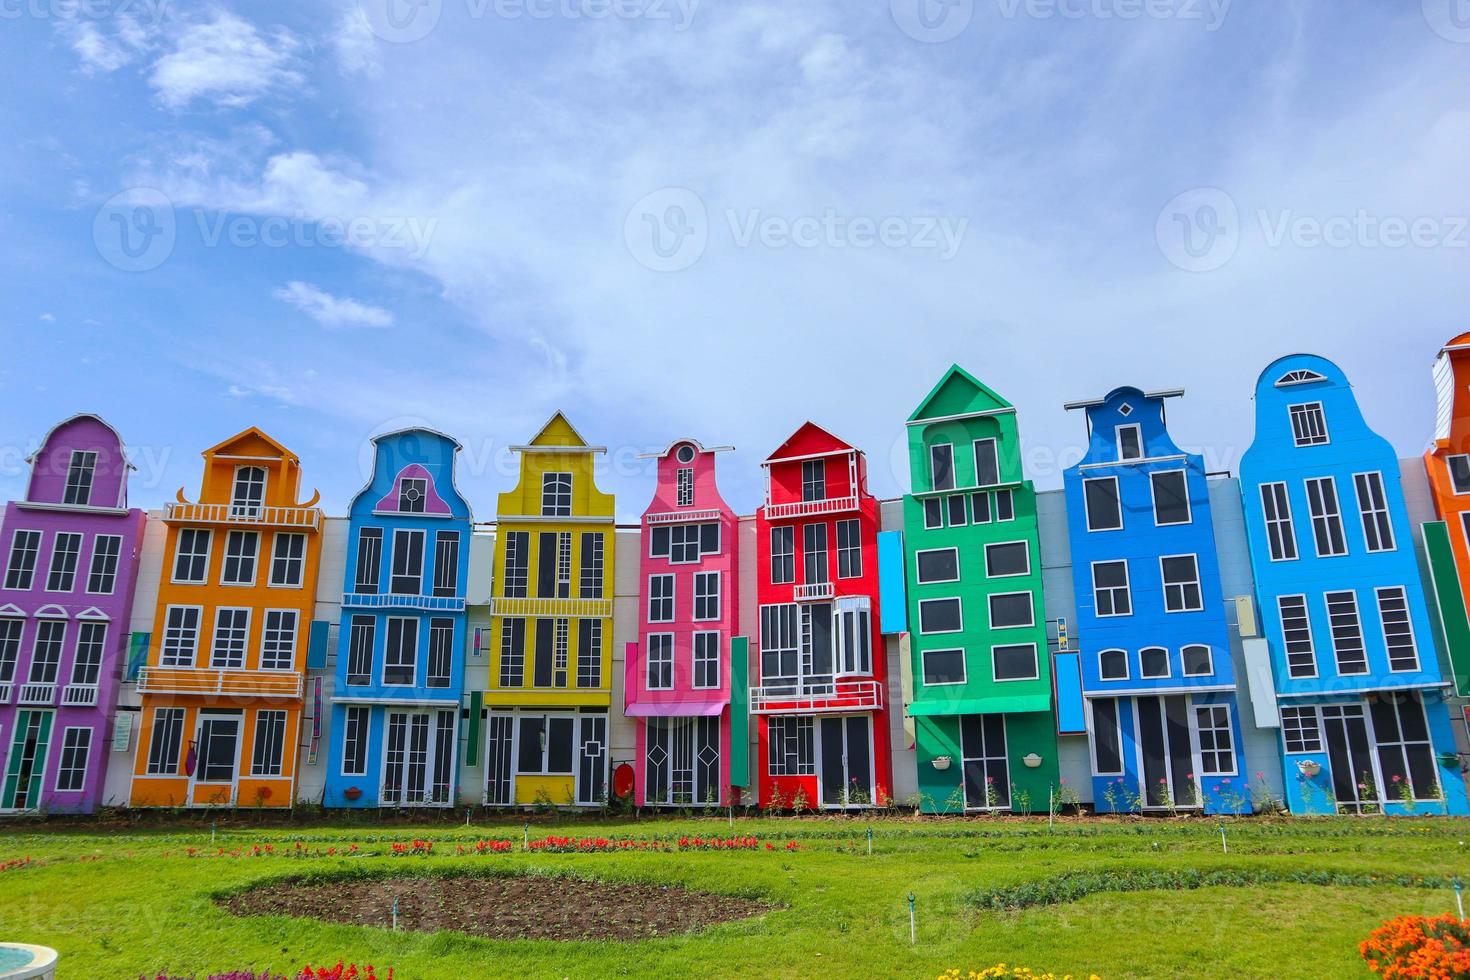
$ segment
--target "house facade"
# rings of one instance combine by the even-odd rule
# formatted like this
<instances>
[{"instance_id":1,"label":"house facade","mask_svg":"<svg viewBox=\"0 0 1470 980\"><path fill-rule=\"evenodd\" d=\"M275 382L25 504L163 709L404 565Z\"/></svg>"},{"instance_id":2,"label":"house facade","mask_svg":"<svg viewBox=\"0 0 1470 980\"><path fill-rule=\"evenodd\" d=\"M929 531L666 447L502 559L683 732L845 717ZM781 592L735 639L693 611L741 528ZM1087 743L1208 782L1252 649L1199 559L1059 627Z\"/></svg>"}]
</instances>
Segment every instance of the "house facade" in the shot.
<instances>
[{"instance_id":1,"label":"house facade","mask_svg":"<svg viewBox=\"0 0 1470 980\"><path fill-rule=\"evenodd\" d=\"M1455 337L1440 350L1432 367L1437 404L1434 440L1424 456L1424 466L1438 521L1423 525L1425 551L1443 639L1457 696L1470 697L1470 561L1470 332Z\"/></svg>"},{"instance_id":2,"label":"house facade","mask_svg":"<svg viewBox=\"0 0 1470 980\"><path fill-rule=\"evenodd\" d=\"M182 489L165 511L166 539L154 624L136 686L141 699L141 724L131 786L131 806L289 807L293 799L303 712L307 646L315 605L323 517L313 498L300 502L301 464L294 454L253 426L204 452L204 474L198 502L187 502Z\"/></svg>"},{"instance_id":3,"label":"house facade","mask_svg":"<svg viewBox=\"0 0 1470 980\"><path fill-rule=\"evenodd\" d=\"M745 657L732 658L731 649L738 629L739 595L738 518L720 494L716 481L716 454L729 447L706 449L694 440L684 438L657 455L657 478L653 500L643 514L639 580L641 593L638 641L626 647L623 713L634 720L636 732L635 801L639 806L730 805L733 789L748 785L746 771L731 772L731 681L745 682ZM746 738L742 712L737 740Z\"/></svg>"},{"instance_id":4,"label":"house facade","mask_svg":"<svg viewBox=\"0 0 1470 980\"><path fill-rule=\"evenodd\" d=\"M803 809L841 809L874 805L892 799L888 720L887 663L879 627L877 549L879 505L868 490L865 454L808 421L765 461L765 501L756 511L758 617L757 684L750 691L750 710L758 719L758 799L761 804Z\"/></svg>"},{"instance_id":5,"label":"house facade","mask_svg":"<svg viewBox=\"0 0 1470 980\"><path fill-rule=\"evenodd\" d=\"M488 686L483 696L485 803L492 806L543 805L601 806L607 795L611 696L614 565L614 498L596 489L593 462L606 448L589 445L560 412L525 446L512 447L521 457L517 488L499 496L492 591Z\"/></svg>"},{"instance_id":6,"label":"house facade","mask_svg":"<svg viewBox=\"0 0 1470 980\"><path fill-rule=\"evenodd\" d=\"M120 435L97 415L76 415L53 428L28 460L31 470L26 496L6 506L0 534L5 564L0 590L0 812L92 813L100 803L117 696L127 652L129 623L145 517L127 504L128 463Z\"/></svg>"},{"instance_id":7,"label":"house facade","mask_svg":"<svg viewBox=\"0 0 1470 980\"><path fill-rule=\"evenodd\" d=\"M926 812L1043 811L1058 783L1056 723L1052 705L1052 670L1044 605L1035 493L1022 473L1015 407L956 365L951 367L909 418L907 428L912 491L903 498L904 556L908 596L909 650L912 694L905 711L913 722L921 806Z\"/></svg>"},{"instance_id":8,"label":"house facade","mask_svg":"<svg viewBox=\"0 0 1470 980\"><path fill-rule=\"evenodd\" d=\"M1441 670L1394 450L1364 420L1348 379L1337 365L1317 355L1295 354L1275 360L1262 373L1256 387L1256 436L1241 463L1241 489L1263 633L1270 648L1269 667L1277 698L1288 805L1295 812L1467 813L1467 800L1446 704L1447 682Z\"/></svg>"},{"instance_id":9,"label":"house facade","mask_svg":"<svg viewBox=\"0 0 1470 980\"><path fill-rule=\"evenodd\" d=\"M1072 570L1078 611L1077 630L1096 808L1104 812L1193 809L1209 812L1249 812L1250 803L1227 622L1205 467L1201 456L1183 452L1169 436L1164 400L1184 394L1181 390L1147 392L1124 386L1099 399L1066 405L1085 412L1088 434L1087 455L1064 473Z\"/></svg>"},{"instance_id":10,"label":"house facade","mask_svg":"<svg viewBox=\"0 0 1470 980\"><path fill-rule=\"evenodd\" d=\"M454 479L460 443L441 433L419 427L375 437L373 477L351 504L334 692L331 705L331 738L324 801L330 807L452 807L456 799L466 634L466 600L472 514Z\"/></svg>"}]
</instances>

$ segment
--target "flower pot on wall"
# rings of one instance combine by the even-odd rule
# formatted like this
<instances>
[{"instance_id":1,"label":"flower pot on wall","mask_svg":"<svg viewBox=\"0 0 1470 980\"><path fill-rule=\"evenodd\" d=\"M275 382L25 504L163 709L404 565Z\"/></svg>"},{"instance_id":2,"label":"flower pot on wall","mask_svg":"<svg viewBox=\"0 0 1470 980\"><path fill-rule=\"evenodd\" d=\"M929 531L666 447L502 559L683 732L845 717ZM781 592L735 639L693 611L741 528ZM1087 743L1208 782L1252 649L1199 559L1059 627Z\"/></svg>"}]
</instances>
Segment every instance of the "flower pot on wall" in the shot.
<instances>
[{"instance_id":1,"label":"flower pot on wall","mask_svg":"<svg viewBox=\"0 0 1470 980\"><path fill-rule=\"evenodd\" d=\"M1042 757L1033 752L1022 758L1023 764L1028 768L1036 769L1040 767L1043 761Z\"/></svg>"},{"instance_id":2,"label":"flower pot on wall","mask_svg":"<svg viewBox=\"0 0 1470 980\"><path fill-rule=\"evenodd\" d=\"M936 757L931 761L934 769L941 772L948 770L951 766L952 758L946 755Z\"/></svg>"},{"instance_id":3,"label":"flower pot on wall","mask_svg":"<svg viewBox=\"0 0 1470 980\"><path fill-rule=\"evenodd\" d=\"M362 794L362 789L355 787L348 787L343 794L349 801L355 801L361 798Z\"/></svg>"},{"instance_id":4,"label":"flower pot on wall","mask_svg":"<svg viewBox=\"0 0 1470 980\"><path fill-rule=\"evenodd\" d=\"M1301 774L1307 778L1315 778L1321 771L1321 764L1314 760L1303 760L1296 763L1298 769Z\"/></svg>"}]
</instances>

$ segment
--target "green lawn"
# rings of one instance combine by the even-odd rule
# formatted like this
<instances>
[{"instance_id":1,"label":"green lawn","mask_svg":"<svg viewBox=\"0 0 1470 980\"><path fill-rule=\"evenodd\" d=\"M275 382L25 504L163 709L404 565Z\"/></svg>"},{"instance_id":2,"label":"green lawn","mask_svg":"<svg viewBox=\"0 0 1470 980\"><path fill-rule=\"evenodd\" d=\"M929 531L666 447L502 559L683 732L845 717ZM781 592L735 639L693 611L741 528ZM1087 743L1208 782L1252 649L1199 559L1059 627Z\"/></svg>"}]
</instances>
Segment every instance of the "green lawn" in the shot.
<instances>
[{"instance_id":1,"label":"green lawn","mask_svg":"<svg viewBox=\"0 0 1470 980\"><path fill-rule=\"evenodd\" d=\"M558 977L711 975L933 977L948 967L977 968L999 962L1086 976L1294 977L1367 976L1355 948L1375 925L1392 915L1454 910L1446 875L1470 875L1470 824L1448 820L1361 818L1241 820L1226 824L1231 852L1223 854L1216 821L1065 821L1049 833L1046 821L805 819L735 820L734 832L801 846L796 852L553 854L454 855L454 844L484 839L522 839L521 821L408 825L334 822L293 827L232 823L211 843L210 824L194 819L163 827L11 824L0 827L0 863L29 856L33 864L0 872L0 938L43 943L61 950L61 977L131 977L160 968L182 973L269 966L283 972L340 957L396 967L399 980L504 976ZM684 886L766 898L783 907L763 917L687 936L630 943L494 942L450 934L426 935L277 918L238 919L213 905L211 894L268 879L310 873L461 871L543 872ZM1098 881L1089 872L1219 871L1258 884L1089 893L1075 900L993 912L975 907L975 895L1027 883ZM536 822L530 834L655 838L731 833L725 819ZM311 850L358 844L368 857L187 857L262 844L289 851L298 840ZM430 858L388 858L390 842L433 839L436 853ZM1340 876L1328 885L1272 880L1325 871ZM910 946L906 896L917 895L918 942ZM863 832L874 829L875 853L869 858ZM1394 885L1370 882L1368 876L1395 878Z\"/></svg>"}]
</instances>

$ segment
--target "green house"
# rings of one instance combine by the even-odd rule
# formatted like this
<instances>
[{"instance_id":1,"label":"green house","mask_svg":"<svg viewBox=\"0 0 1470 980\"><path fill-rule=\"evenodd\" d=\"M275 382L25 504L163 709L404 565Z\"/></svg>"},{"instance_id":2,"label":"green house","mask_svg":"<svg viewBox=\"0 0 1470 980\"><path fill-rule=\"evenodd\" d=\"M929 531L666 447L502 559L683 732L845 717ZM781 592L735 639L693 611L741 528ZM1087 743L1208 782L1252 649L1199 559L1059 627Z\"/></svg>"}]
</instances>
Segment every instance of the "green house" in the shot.
<instances>
[{"instance_id":1,"label":"green house","mask_svg":"<svg viewBox=\"0 0 1470 980\"><path fill-rule=\"evenodd\" d=\"M907 421L912 490L904 499L904 552L912 683L906 712L913 725L922 807L927 812L1004 810L1044 812L1058 779L1056 729L1034 489L1023 477L1015 407L959 367L953 365Z\"/></svg>"}]
</instances>

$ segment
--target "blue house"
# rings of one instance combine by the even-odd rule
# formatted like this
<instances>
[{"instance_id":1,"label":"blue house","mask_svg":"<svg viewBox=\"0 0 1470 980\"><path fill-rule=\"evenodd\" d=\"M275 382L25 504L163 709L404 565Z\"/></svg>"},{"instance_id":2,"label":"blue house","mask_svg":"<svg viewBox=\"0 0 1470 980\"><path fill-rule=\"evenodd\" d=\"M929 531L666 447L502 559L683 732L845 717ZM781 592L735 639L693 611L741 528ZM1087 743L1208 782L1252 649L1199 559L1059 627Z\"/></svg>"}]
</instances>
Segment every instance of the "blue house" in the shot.
<instances>
[{"instance_id":1,"label":"blue house","mask_svg":"<svg viewBox=\"0 0 1470 980\"><path fill-rule=\"evenodd\" d=\"M428 429L406 429L374 438L374 469L369 485L352 500L332 709L331 744L323 804L336 807L452 806L456 798L458 726L463 689L467 578L472 514L455 485L454 466L460 444L450 437Z\"/></svg>"},{"instance_id":2,"label":"blue house","mask_svg":"<svg viewBox=\"0 0 1470 980\"><path fill-rule=\"evenodd\" d=\"M1367 426L1344 372L1326 358L1298 353L1273 361L1257 380L1255 438L1241 463L1241 487L1264 640L1246 644L1250 675L1274 686L1289 807L1295 812L1467 813L1467 801L1445 699L1450 693L1440 667L1400 479L1399 461L1391 445Z\"/></svg>"},{"instance_id":3,"label":"blue house","mask_svg":"<svg viewBox=\"0 0 1470 980\"><path fill-rule=\"evenodd\" d=\"M1086 456L1063 474L1078 617L1077 630L1096 807L1100 811L1201 809L1207 812L1248 812L1249 801L1232 660L1203 458L1181 451L1167 432L1164 399L1184 394L1179 390L1148 392L1122 386L1099 400L1070 403L1066 408L1085 410L1089 439Z\"/></svg>"}]
</instances>

